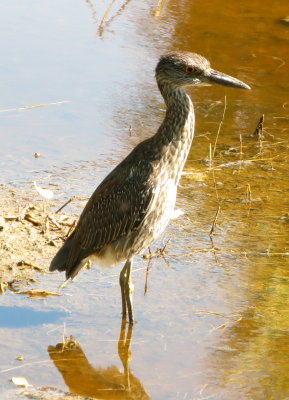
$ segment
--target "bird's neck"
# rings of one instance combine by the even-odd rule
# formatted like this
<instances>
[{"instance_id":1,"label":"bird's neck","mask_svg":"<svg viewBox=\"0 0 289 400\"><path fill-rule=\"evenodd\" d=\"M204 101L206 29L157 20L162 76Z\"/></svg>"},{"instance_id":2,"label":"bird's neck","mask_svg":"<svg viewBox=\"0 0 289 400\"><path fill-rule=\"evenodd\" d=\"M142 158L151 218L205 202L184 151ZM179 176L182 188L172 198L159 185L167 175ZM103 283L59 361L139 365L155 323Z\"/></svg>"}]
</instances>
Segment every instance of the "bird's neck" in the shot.
<instances>
[{"instance_id":1,"label":"bird's neck","mask_svg":"<svg viewBox=\"0 0 289 400\"><path fill-rule=\"evenodd\" d=\"M180 178L181 174L183 168L189 153L194 134L194 112L193 105L189 97L182 88L174 88L170 85L163 84L158 82L159 88L163 96L167 106L167 110L165 118L163 122L154 136L150 138L150 152L145 156L157 165L156 171L160 171L163 176L162 180L171 179L177 184Z\"/></svg>"},{"instance_id":2,"label":"bird's neck","mask_svg":"<svg viewBox=\"0 0 289 400\"><path fill-rule=\"evenodd\" d=\"M186 140L190 146L194 133L194 109L190 98L182 88L175 88L171 85L164 82L158 82L158 86L167 106L167 110L165 118L158 131L157 135L163 137L164 140L168 140L169 142L181 140L181 141Z\"/></svg>"}]
</instances>

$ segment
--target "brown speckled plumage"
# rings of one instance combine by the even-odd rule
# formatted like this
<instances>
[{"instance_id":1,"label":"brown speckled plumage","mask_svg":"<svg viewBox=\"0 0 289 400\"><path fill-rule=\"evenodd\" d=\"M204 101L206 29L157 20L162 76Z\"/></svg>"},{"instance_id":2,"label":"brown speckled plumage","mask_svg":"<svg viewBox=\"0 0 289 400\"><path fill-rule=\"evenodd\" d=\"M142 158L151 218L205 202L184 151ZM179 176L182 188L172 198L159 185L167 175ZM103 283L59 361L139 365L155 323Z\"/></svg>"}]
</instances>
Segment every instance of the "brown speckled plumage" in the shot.
<instances>
[{"instance_id":1,"label":"brown speckled plumage","mask_svg":"<svg viewBox=\"0 0 289 400\"><path fill-rule=\"evenodd\" d=\"M167 112L163 122L155 135L137 145L127 157L107 176L94 192L83 211L75 229L51 262L50 270L66 271L66 278L73 278L83 266L82 260L92 255L96 257L98 263L110 266L125 260L127 261L120 275L120 280L122 295L123 315L129 314L129 322L133 321L131 301L131 284L130 280L131 262L133 256L145 250L165 229L174 210L177 186L192 143L194 132L194 114L193 105L183 86L197 84L210 81L226 85L248 89L249 87L240 81L211 69L210 64L205 58L197 54L185 52L176 52L162 56L156 68L156 78L159 89L167 105Z\"/></svg>"}]
</instances>

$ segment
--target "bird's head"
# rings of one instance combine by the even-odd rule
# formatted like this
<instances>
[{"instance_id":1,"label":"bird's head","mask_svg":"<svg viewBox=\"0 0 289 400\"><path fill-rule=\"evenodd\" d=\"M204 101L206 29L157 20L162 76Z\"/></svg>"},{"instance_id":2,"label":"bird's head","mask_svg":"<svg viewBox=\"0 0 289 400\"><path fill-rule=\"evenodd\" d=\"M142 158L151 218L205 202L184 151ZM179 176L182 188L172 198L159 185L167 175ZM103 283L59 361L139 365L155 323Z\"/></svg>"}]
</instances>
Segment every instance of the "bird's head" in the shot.
<instances>
[{"instance_id":1,"label":"bird's head","mask_svg":"<svg viewBox=\"0 0 289 400\"><path fill-rule=\"evenodd\" d=\"M156 68L156 77L159 82L167 83L176 88L179 87L191 85L198 85L215 83L236 88L249 89L251 88L241 81L235 78L215 70L211 68L210 63L207 59L196 53L184 52L173 52L162 56L159 61Z\"/></svg>"}]
</instances>

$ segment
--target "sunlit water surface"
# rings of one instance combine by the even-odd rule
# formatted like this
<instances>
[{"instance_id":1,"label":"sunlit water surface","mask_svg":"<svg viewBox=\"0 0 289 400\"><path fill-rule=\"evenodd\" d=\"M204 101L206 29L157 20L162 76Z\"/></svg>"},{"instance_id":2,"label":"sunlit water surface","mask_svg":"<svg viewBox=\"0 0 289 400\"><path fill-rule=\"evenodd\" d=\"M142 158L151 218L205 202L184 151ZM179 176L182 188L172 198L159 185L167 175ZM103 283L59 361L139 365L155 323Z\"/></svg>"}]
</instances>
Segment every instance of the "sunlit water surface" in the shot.
<instances>
[{"instance_id":1,"label":"sunlit water surface","mask_svg":"<svg viewBox=\"0 0 289 400\"><path fill-rule=\"evenodd\" d=\"M215 0L143 1L67 1L5 1L1 5L0 26L1 63L0 98L1 147L0 152L1 183L24 189L34 180L47 186L52 184L58 200L64 201L74 195L89 196L104 175L126 155L135 144L154 133L164 114L164 105L154 81L154 67L160 54L171 49L192 50L211 59L214 68L235 76L252 86L252 92L219 87L191 88L189 92L196 106L196 136L179 190L177 204L185 214L173 222L153 248L160 247L168 240L166 259L158 258L151 263L147 295L143 295L147 262L140 257L135 260L133 277L135 288L134 300L137 323L134 327L131 345L132 359L130 365L135 393L120 397L107 382L106 397L101 397L96 384L103 370L116 367L123 371L123 364L118 353L121 308L118 276L120 269L85 271L63 291L63 296L42 301L7 293L1 297L0 399L16 397L8 380L13 376L23 376L36 387L49 386L97 398L152 398L158 400L227 399L289 399L288 367L289 363L289 314L288 163L289 103L288 95L289 25L280 21L289 13L287 1L260 2L256 0L226 3ZM67 336L73 335L85 353L83 379L74 380L74 363L64 365L69 374L65 379L48 354L62 339L63 332ZM60 274L41 277L41 287L54 292L64 278ZM263 137L251 136L262 113L265 117ZM217 211L216 225L211 240L209 234ZM213 159L212 154L219 127L219 135ZM21 363L15 360L20 354L26 359ZM32 157L35 152L41 153L40 159Z\"/></svg>"}]
</instances>

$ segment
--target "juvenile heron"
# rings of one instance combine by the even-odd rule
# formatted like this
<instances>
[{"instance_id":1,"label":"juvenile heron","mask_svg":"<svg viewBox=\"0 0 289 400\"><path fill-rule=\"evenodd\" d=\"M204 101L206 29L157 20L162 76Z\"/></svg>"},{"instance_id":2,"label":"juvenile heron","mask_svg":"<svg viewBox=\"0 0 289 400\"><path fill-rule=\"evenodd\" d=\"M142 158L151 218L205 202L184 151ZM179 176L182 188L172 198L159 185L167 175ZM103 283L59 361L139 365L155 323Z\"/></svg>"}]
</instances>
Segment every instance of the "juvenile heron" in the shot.
<instances>
[{"instance_id":1,"label":"juvenile heron","mask_svg":"<svg viewBox=\"0 0 289 400\"><path fill-rule=\"evenodd\" d=\"M147 248L165 229L173 213L178 183L193 140L195 120L193 104L184 90L185 86L207 83L216 83L237 88L250 89L248 85L237 79L212 69L208 60L198 54L187 52L174 52L161 56L156 68L156 80L167 107L165 118L155 135L137 145L125 159L113 169L97 188L84 208L74 232L69 236L52 261L49 270L66 271L66 279L74 278L83 266L86 258L93 255L99 265L112 266L126 260L119 279L121 290L123 318L129 317L129 323L133 322L131 269L133 257Z\"/></svg>"}]
</instances>

